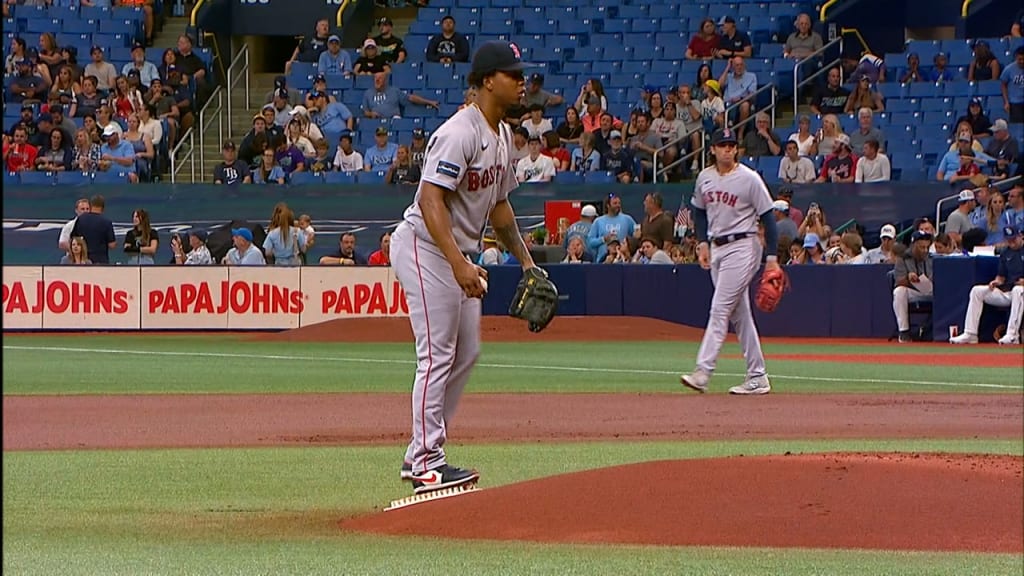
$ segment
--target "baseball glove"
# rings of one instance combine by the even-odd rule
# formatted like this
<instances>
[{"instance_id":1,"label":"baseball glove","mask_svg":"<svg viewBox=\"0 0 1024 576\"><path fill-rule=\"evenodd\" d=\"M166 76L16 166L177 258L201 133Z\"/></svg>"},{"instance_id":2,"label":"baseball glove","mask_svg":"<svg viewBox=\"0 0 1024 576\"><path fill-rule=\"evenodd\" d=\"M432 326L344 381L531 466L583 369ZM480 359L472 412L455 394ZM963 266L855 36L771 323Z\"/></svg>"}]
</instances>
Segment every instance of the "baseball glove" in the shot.
<instances>
[{"instance_id":1,"label":"baseball glove","mask_svg":"<svg viewBox=\"0 0 1024 576\"><path fill-rule=\"evenodd\" d=\"M533 267L524 271L509 309L509 316L526 320L530 331L535 333L541 331L548 325L555 315L558 303L558 294L557 287L549 280L545 271L537 267Z\"/></svg>"},{"instance_id":2,"label":"baseball glove","mask_svg":"<svg viewBox=\"0 0 1024 576\"><path fill-rule=\"evenodd\" d=\"M755 303L758 309L765 312L773 312L777 307L782 298L784 292L788 290L790 286L789 278L781 268L765 270L762 275L755 299Z\"/></svg>"}]
</instances>

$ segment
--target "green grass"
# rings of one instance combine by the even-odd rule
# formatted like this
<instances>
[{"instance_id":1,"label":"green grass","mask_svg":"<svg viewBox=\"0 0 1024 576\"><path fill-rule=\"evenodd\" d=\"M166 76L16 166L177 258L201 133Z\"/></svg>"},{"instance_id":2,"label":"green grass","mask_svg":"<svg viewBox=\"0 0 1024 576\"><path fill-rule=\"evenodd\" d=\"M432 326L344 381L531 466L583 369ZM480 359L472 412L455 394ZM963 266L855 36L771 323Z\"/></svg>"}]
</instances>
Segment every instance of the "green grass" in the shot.
<instances>
[{"instance_id":1,"label":"green grass","mask_svg":"<svg viewBox=\"0 0 1024 576\"><path fill-rule=\"evenodd\" d=\"M94 335L90 336L4 336L3 394L197 393L409 392L414 367L414 352L409 344L339 344L258 342L231 337ZM677 392L679 373L692 369L698 345L694 343L660 342L632 343L613 344L593 343L541 344L486 344L469 389L470 393L505 392L575 393L590 392ZM1024 390L1024 369L1018 367L957 369L949 366L888 365L870 361L870 354L892 354L892 346L831 345L826 342L819 345L768 344L765 351L776 392L1016 392ZM860 363L816 363L771 359L772 354L857 354L866 360ZM741 378L745 368L741 358L722 358L717 373L724 378ZM951 355L980 351L930 346L903 347L916 353ZM985 348L985 353L1020 356L1019 350ZM737 355L741 352L736 344L726 344L724 355Z\"/></svg>"},{"instance_id":2,"label":"green grass","mask_svg":"<svg viewBox=\"0 0 1024 576\"><path fill-rule=\"evenodd\" d=\"M406 493L394 474L394 447L326 447L253 449L42 452L3 453L4 569L17 574L420 574L458 570L482 576L505 574L950 574L1019 575L1020 558L1012 555L909 553L826 550L797 550L551 545L379 537L343 532L334 525L339 518L368 511ZM484 487L591 468L650 460L819 451L934 451L1024 454L1023 441L813 441L621 443L455 446L452 454L485 469Z\"/></svg>"}]
</instances>

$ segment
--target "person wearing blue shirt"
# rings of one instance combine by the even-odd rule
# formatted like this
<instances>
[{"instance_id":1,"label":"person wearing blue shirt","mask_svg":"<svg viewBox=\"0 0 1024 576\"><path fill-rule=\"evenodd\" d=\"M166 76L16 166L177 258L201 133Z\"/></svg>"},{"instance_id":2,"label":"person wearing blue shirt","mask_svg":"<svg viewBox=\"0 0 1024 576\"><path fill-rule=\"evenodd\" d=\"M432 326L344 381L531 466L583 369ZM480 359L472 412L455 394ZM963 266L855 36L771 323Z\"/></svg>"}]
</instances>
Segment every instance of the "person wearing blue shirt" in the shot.
<instances>
[{"instance_id":1,"label":"person wearing blue shirt","mask_svg":"<svg viewBox=\"0 0 1024 576\"><path fill-rule=\"evenodd\" d=\"M1003 226L1007 228L1011 226L1020 229L1024 229L1024 184L1018 183L1015 187L1010 190L1007 195L1007 207L1003 214Z\"/></svg>"},{"instance_id":2,"label":"person wearing blue shirt","mask_svg":"<svg viewBox=\"0 0 1024 576\"><path fill-rule=\"evenodd\" d=\"M580 137L580 147L573 149L571 156L570 170L578 172L600 171L601 155L594 146L595 142L595 137L593 133L589 132L584 132Z\"/></svg>"},{"instance_id":3,"label":"person wearing blue shirt","mask_svg":"<svg viewBox=\"0 0 1024 576\"><path fill-rule=\"evenodd\" d=\"M636 229L636 222L631 216L622 213L621 198L616 195L611 194L607 203L607 213L595 219L588 235L586 246L595 253L595 262L603 262L607 253L607 243L613 239L621 241L633 236Z\"/></svg>"},{"instance_id":4,"label":"person wearing blue shirt","mask_svg":"<svg viewBox=\"0 0 1024 576\"><path fill-rule=\"evenodd\" d=\"M315 108L311 112L311 119L321 130L324 134L331 133L339 133L345 130L354 130L354 117L348 108L340 102L329 102L325 92L314 92L310 96Z\"/></svg>"},{"instance_id":5,"label":"person wearing blue shirt","mask_svg":"<svg viewBox=\"0 0 1024 576\"><path fill-rule=\"evenodd\" d=\"M1020 46L1014 51L1015 61L1006 66L1000 75L1001 88L1004 102L1004 108L1009 114L1010 123L1024 123L1024 46Z\"/></svg>"},{"instance_id":6,"label":"person wearing blue shirt","mask_svg":"<svg viewBox=\"0 0 1024 576\"><path fill-rule=\"evenodd\" d=\"M594 221L597 216L597 209L592 205L586 205L581 209L580 216L580 220L570 225L565 233L563 241L563 248L568 249L569 242L575 237L580 237L583 242L585 251L593 260L594 252L588 244L589 235Z\"/></svg>"},{"instance_id":7,"label":"person wearing blue shirt","mask_svg":"<svg viewBox=\"0 0 1024 576\"><path fill-rule=\"evenodd\" d=\"M958 137L958 148L947 152L942 158L939 163L936 175L937 180L950 182L960 168L960 164L961 156L968 154L974 157L976 162L995 162L993 158L982 152L974 152L972 148L973 139L969 134L961 133Z\"/></svg>"},{"instance_id":8,"label":"person wearing blue shirt","mask_svg":"<svg viewBox=\"0 0 1024 576\"><path fill-rule=\"evenodd\" d=\"M928 79L933 82L942 82L953 81L957 78L955 70L947 68L948 58L946 54L941 52L936 54L933 60L933 66L929 72Z\"/></svg>"},{"instance_id":9,"label":"person wearing blue shirt","mask_svg":"<svg viewBox=\"0 0 1024 576\"><path fill-rule=\"evenodd\" d=\"M104 128L102 134L103 144L100 149L100 156L99 169L105 171L115 168L116 171L127 173L130 183L138 183L138 177L135 170L136 153L132 144L121 139L120 134L113 121Z\"/></svg>"},{"instance_id":10,"label":"person wearing blue shirt","mask_svg":"<svg viewBox=\"0 0 1024 576\"><path fill-rule=\"evenodd\" d=\"M159 72L155 64L146 60L145 55L145 46L140 43L135 43L132 48L131 53L132 61L123 65L121 74L127 77L132 71L136 71L139 75L139 80L142 86L148 89L153 79L159 78Z\"/></svg>"},{"instance_id":11,"label":"person wearing blue shirt","mask_svg":"<svg viewBox=\"0 0 1024 576\"><path fill-rule=\"evenodd\" d=\"M396 118L401 117L405 106L410 103L425 106L429 108L439 109L439 102L423 98L414 94L403 91L387 84L388 73L379 72L373 75L374 86L365 91L362 100L361 108L365 117L370 118Z\"/></svg>"},{"instance_id":12,"label":"person wearing blue shirt","mask_svg":"<svg viewBox=\"0 0 1024 576\"><path fill-rule=\"evenodd\" d=\"M387 170L394 161L398 148L397 144L388 141L389 132L387 128L383 126L379 126L376 130L375 135L376 145L367 149L364 155L364 170L368 172Z\"/></svg>"},{"instance_id":13,"label":"person wearing blue shirt","mask_svg":"<svg viewBox=\"0 0 1024 576\"><path fill-rule=\"evenodd\" d=\"M340 38L336 35L331 35L328 39L328 43L327 50L321 53L318 60L318 73L325 75L342 75L348 77L353 73L353 67L350 54L346 51L341 49L341 43Z\"/></svg>"},{"instance_id":14,"label":"person wearing blue shirt","mask_svg":"<svg viewBox=\"0 0 1024 576\"><path fill-rule=\"evenodd\" d=\"M234 247L230 249L222 261L222 264L230 266L249 265L261 266L266 265L265 258L262 251L257 248L253 245L253 236L252 231L247 228L241 228L237 229L232 229L232 241Z\"/></svg>"},{"instance_id":15,"label":"person wearing blue shirt","mask_svg":"<svg viewBox=\"0 0 1024 576\"><path fill-rule=\"evenodd\" d=\"M753 104L750 100L743 101L754 94L757 89L757 78L755 74L747 72L744 57L736 56L729 61L719 80L719 84L725 86L723 96L726 107L732 106L742 101L735 110L738 110L738 117L733 124L738 124L746 120L750 115ZM746 124L739 129L741 138Z\"/></svg>"}]
</instances>

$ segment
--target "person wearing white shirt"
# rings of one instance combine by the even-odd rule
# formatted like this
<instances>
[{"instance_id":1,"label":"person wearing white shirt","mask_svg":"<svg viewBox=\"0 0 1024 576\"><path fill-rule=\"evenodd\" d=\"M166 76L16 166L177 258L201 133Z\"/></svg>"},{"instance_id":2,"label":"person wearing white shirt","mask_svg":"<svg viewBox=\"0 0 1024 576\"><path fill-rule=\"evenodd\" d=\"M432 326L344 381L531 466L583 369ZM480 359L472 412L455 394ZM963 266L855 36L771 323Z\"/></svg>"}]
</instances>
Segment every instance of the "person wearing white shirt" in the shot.
<instances>
[{"instance_id":1,"label":"person wearing white shirt","mask_svg":"<svg viewBox=\"0 0 1024 576\"><path fill-rule=\"evenodd\" d=\"M554 129L550 119L543 118L544 106L541 104L536 104L530 107L530 115L528 119L524 120L521 124L528 132L531 137L535 135L539 137L545 133Z\"/></svg>"},{"instance_id":2,"label":"person wearing white shirt","mask_svg":"<svg viewBox=\"0 0 1024 576\"><path fill-rule=\"evenodd\" d=\"M890 180L891 168L888 157L884 154L879 153L880 144L877 139L867 139L863 146L863 155L859 160L856 167L854 182L859 183L885 182Z\"/></svg>"},{"instance_id":3,"label":"person wearing white shirt","mask_svg":"<svg viewBox=\"0 0 1024 576\"><path fill-rule=\"evenodd\" d=\"M780 162L778 176L781 181L789 183L808 183L812 182L816 179L814 164L810 159L800 154L799 144L796 140L791 138L785 145L785 155Z\"/></svg>"},{"instance_id":4,"label":"person wearing white shirt","mask_svg":"<svg viewBox=\"0 0 1024 576\"><path fill-rule=\"evenodd\" d=\"M352 133L346 131L341 134L339 142L339 146L332 164L335 170L349 173L362 171L364 167L363 156L352 148Z\"/></svg>"},{"instance_id":5,"label":"person wearing white shirt","mask_svg":"<svg viewBox=\"0 0 1024 576\"><path fill-rule=\"evenodd\" d=\"M527 182L548 182L552 180L556 173L556 169L552 159L549 157L541 154L541 141L540 136L531 134L528 144L530 152L528 156L523 158L517 163L516 174L517 178L520 183Z\"/></svg>"},{"instance_id":6,"label":"person wearing white shirt","mask_svg":"<svg viewBox=\"0 0 1024 576\"><path fill-rule=\"evenodd\" d=\"M90 211L90 206L89 199L85 198L81 198L76 201L75 208L76 216L64 225L59 236L59 240L58 245L61 250L66 252L70 250L71 235L74 227L77 221L77 217L82 214Z\"/></svg>"}]
</instances>

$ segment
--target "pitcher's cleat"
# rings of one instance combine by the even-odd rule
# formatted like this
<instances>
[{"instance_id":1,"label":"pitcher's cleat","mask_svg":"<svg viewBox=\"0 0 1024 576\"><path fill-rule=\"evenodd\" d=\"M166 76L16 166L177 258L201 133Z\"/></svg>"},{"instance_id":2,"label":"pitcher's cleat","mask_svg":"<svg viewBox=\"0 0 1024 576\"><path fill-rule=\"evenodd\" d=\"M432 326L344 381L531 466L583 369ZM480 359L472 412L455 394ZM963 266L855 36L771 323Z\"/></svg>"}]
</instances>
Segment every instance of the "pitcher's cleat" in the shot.
<instances>
[{"instance_id":1,"label":"pitcher's cleat","mask_svg":"<svg viewBox=\"0 0 1024 576\"><path fill-rule=\"evenodd\" d=\"M403 462L402 466L400 470L400 478L403 480L411 480L413 475L412 472L412 464L408 462Z\"/></svg>"},{"instance_id":2,"label":"pitcher's cleat","mask_svg":"<svg viewBox=\"0 0 1024 576\"><path fill-rule=\"evenodd\" d=\"M748 378L743 384L733 387L729 389L730 394L743 395L759 395L768 394L771 389L770 382L766 376Z\"/></svg>"},{"instance_id":3,"label":"pitcher's cleat","mask_svg":"<svg viewBox=\"0 0 1024 576\"><path fill-rule=\"evenodd\" d=\"M478 491L476 480L470 482L450 487L415 494L411 496L392 501L385 511L390 511L426 502L448 498Z\"/></svg>"},{"instance_id":4,"label":"pitcher's cleat","mask_svg":"<svg viewBox=\"0 0 1024 576\"><path fill-rule=\"evenodd\" d=\"M415 494L420 494L470 483L475 483L479 478L479 473L475 470L458 468L445 464L437 468L420 473L412 473L408 479L412 481Z\"/></svg>"},{"instance_id":5,"label":"pitcher's cleat","mask_svg":"<svg viewBox=\"0 0 1024 576\"><path fill-rule=\"evenodd\" d=\"M701 370L696 370L691 374L681 376L680 380L681 384L699 392L704 393L708 390L708 384L711 376Z\"/></svg>"}]
</instances>

